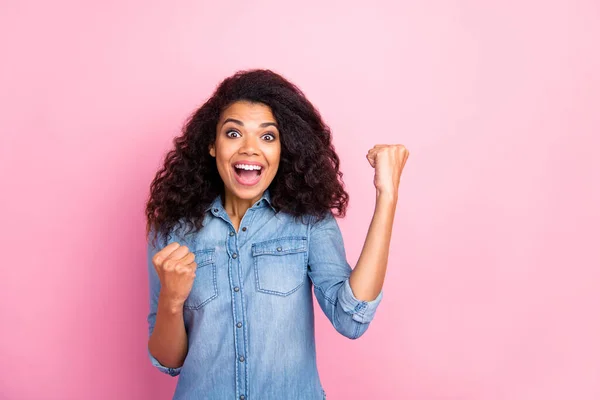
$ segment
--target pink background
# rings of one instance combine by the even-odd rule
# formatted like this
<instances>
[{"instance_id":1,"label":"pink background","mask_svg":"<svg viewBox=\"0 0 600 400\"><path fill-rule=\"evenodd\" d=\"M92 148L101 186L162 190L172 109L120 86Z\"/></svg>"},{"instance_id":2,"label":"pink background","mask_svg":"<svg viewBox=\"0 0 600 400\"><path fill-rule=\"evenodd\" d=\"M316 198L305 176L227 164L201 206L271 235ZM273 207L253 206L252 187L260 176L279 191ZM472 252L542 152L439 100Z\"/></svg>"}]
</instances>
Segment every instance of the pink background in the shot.
<instances>
[{"instance_id":1,"label":"pink background","mask_svg":"<svg viewBox=\"0 0 600 400\"><path fill-rule=\"evenodd\" d=\"M317 315L319 369L329 399L459 399L463 400L600 399L600 178L600 3L592 1L482 1L366 2L304 2L160 1L123 0L104 2L58 1L1 1L0 6L1 73L0 78L0 203L2 272L0 282L0 399L170 399L176 380L156 371L146 357L147 287L143 207L149 183L185 118L206 99L219 80L241 68L268 67L283 74L301 87L331 125L351 199L348 217L341 223L351 264L357 260L374 207L373 173L364 155L376 143L404 143L412 152L403 177L383 302L368 333L356 342L337 334L319 309Z\"/></svg>"}]
</instances>

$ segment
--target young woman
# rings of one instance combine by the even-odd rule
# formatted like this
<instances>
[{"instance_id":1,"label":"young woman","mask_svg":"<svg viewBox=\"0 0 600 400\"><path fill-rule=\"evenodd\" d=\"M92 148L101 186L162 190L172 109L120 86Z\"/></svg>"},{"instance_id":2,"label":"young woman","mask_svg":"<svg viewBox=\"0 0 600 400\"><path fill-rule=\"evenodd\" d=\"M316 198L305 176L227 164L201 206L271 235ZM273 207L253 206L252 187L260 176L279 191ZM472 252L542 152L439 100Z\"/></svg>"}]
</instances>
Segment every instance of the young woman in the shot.
<instances>
[{"instance_id":1,"label":"young woman","mask_svg":"<svg viewBox=\"0 0 600 400\"><path fill-rule=\"evenodd\" d=\"M356 339L366 331L381 300L401 172L409 153L403 145L377 145L368 151L367 158L375 172L376 207L358 263L353 270L348 264L341 234L333 212L341 218L345 215L349 197L343 186L338 157L332 144L330 131L317 111L298 88L279 75L266 69L240 72L224 80L209 100L192 115L152 183L147 207L148 267L150 289L149 336L148 348L150 360L160 371L179 377L173 399L290 400L316 400L325 398L316 365L312 287L321 308L336 330L347 338Z\"/></svg>"}]
</instances>

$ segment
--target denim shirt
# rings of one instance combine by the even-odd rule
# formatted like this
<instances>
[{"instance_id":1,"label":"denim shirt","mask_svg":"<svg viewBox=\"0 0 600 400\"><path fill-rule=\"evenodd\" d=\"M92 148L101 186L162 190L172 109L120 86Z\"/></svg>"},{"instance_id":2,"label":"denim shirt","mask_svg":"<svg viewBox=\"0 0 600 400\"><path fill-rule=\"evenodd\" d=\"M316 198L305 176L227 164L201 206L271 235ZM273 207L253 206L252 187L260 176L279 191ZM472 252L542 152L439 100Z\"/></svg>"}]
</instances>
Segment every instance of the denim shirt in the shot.
<instances>
[{"instance_id":1,"label":"denim shirt","mask_svg":"<svg viewBox=\"0 0 600 400\"><path fill-rule=\"evenodd\" d=\"M314 328L313 290L321 309L338 332L347 338L356 339L365 333L383 296L382 290L373 301L360 301L353 295L348 279L352 270L347 261L342 236L336 220L330 211L325 219L315 223L314 217L302 222L283 212L276 213L270 202L270 195L267 189L259 201L246 211L237 233L222 205L221 196L215 199L205 217L204 226L199 232L185 236L171 232L167 244L176 241L194 251L197 270L193 286L182 311L188 338L188 352L182 367L167 368L148 352L151 361L159 370L172 376L179 376L173 399L258 400L320 400L326 397L317 371ZM147 319L151 335L155 322L160 282L151 261L158 249L149 244L148 260L150 312Z\"/></svg>"}]
</instances>

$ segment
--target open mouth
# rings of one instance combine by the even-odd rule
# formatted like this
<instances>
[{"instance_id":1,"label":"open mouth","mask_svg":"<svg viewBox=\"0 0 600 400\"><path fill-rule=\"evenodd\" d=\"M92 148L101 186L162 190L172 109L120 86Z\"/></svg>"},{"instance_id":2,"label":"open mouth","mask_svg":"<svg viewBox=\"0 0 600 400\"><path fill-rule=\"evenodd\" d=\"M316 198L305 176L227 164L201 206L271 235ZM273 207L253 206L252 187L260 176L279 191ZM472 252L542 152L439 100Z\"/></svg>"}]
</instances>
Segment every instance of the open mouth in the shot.
<instances>
[{"instance_id":1,"label":"open mouth","mask_svg":"<svg viewBox=\"0 0 600 400\"><path fill-rule=\"evenodd\" d=\"M238 163L233 165L234 169L234 174L237 181L239 184L247 186L251 186L256 184L260 181L263 168L261 165L248 164L242 163Z\"/></svg>"}]
</instances>

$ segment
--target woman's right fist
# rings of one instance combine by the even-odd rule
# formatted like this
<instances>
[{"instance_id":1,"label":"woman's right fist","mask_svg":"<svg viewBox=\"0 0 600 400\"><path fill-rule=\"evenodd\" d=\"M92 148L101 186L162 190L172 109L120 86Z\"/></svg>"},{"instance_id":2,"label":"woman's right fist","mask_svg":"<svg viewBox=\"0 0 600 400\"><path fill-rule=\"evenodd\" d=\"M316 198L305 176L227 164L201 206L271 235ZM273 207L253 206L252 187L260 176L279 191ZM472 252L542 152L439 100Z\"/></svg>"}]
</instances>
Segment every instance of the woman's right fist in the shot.
<instances>
[{"instance_id":1,"label":"woman's right fist","mask_svg":"<svg viewBox=\"0 0 600 400\"><path fill-rule=\"evenodd\" d=\"M189 251L188 247L184 246L180 246L178 242L174 242L169 244L155 254L152 260L155 269L157 273L161 284L160 297L165 299L171 307L181 308L191 291L196 274L197 265L194 261L195 257L194 253Z\"/></svg>"}]
</instances>

